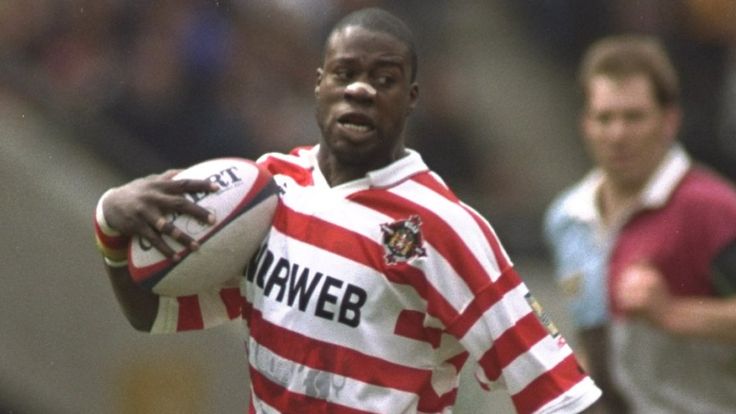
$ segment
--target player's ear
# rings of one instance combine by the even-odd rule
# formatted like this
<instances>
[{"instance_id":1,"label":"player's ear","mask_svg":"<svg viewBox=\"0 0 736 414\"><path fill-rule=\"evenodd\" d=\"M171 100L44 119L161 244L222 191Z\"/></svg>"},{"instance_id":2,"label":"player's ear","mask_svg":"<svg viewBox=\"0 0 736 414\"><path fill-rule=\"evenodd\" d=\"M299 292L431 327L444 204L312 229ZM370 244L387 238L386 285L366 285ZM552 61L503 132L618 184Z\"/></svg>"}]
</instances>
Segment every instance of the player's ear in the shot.
<instances>
[{"instance_id":1,"label":"player's ear","mask_svg":"<svg viewBox=\"0 0 736 414\"><path fill-rule=\"evenodd\" d=\"M409 114L413 111L417 104L419 96L419 87L418 83L415 82L410 85L409 98L409 103L407 112L407 116Z\"/></svg>"},{"instance_id":2,"label":"player's ear","mask_svg":"<svg viewBox=\"0 0 736 414\"><path fill-rule=\"evenodd\" d=\"M320 85L323 78L323 72L322 68L317 68L316 72L317 72L316 82L314 92L316 97L320 97L319 96Z\"/></svg>"},{"instance_id":3,"label":"player's ear","mask_svg":"<svg viewBox=\"0 0 736 414\"><path fill-rule=\"evenodd\" d=\"M674 105L674 104L664 109L664 114L665 136L668 141L674 141L676 138L682 122L682 111L679 105Z\"/></svg>"}]
</instances>

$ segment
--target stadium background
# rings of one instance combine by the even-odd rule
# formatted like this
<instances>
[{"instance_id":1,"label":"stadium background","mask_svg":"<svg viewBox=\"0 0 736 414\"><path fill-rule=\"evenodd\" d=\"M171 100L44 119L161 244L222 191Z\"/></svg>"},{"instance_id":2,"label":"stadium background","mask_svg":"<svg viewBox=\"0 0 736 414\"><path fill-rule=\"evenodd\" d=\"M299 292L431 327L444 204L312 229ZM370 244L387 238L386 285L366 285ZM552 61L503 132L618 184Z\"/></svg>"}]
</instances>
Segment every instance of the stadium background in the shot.
<instances>
[{"instance_id":1,"label":"stadium background","mask_svg":"<svg viewBox=\"0 0 736 414\"><path fill-rule=\"evenodd\" d=\"M242 345L234 325L198 333L153 338L133 331L119 312L93 244L91 217L96 198L106 189L135 177L221 155L256 156L263 152L317 141L312 105L313 84L323 38L335 18L348 10L368 5L384 6L406 19L417 32L421 102L410 123L409 142L469 202L489 218L532 289L568 338L570 329L554 284L538 226L545 206L556 193L589 168L575 128L579 99L574 81L575 66L583 47L601 35L630 30L662 35L681 73L686 117L681 139L696 158L734 179L736 171L736 4L728 0L494 0L490 1L205 0L37 0L0 2L0 276L0 413L244 413L247 381ZM466 368L456 413L511 412L505 396L481 392Z\"/></svg>"}]
</instances>

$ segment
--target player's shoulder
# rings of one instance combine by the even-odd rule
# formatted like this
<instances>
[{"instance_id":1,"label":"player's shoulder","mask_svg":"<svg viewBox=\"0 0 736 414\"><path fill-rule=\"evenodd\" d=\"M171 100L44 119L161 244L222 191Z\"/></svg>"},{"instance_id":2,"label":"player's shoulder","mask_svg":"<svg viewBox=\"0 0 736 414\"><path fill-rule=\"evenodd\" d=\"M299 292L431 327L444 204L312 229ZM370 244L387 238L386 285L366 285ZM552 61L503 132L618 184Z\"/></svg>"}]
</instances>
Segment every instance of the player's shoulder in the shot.
<instances>
[{"instance_id":1,"label":"player's shoulder","mask_svg":"<svg viewBox=\"0 0 736 414\"><path fill-rule=\"evenodd\" d=\"M482 231L488 224L485 216L464 200L460 199L450 186L435 172L425 167L424 169L419 169L385 190L397 196L396 202L401 203L406 209L415 211L425 218L425 225L433 228L432 222L444 229L467 235L477 231Z\"/></svg>"},{"instance_id":2,"label":"player's shoulder","mask_svg":"<svg viewBox=\"0 0 736 414\"><path fill-rule=\"evenodd\" d=\"M256 159L256 163L269 165L272 164L289 163L306 167L310 161L310 154L314 151L315 147L313 146L299 146L288 152L269 152L265 153Z\"/></svg>"},{"instance_id":3,"label":"player's shoulder","mask_svg":"<svg viewBox=\"0 0 736 414\"><path fill-rule=\"evenodd\" d=\"M256 160L257 163L265 168L274 176L281 175L285 175L290 177L300 183L307 184L311 179L311 173L316 163L315 146L299 146L287 153L273 152L265 153Z\"/></svg>"},{"instance_id":4,"label":"player's shoulder","mask_svg":"<svg viewBox=\"0 0 736 414\"><path fill-rule=\"evenodd\" d=\"M591 220L595 215L595 194L602 178L598 171L592 171L575 183L564 188L556 195L548 205L545 211L543 219L543 223L546 232L553 232L573 223Z\"/></svg>"},{"instance_id":5,"label":"player's shoulder","mask_svg":"<svg viewBox=\"0 0 736 414\"><path fill-rule=\"evenodd\" d=\"M690 207L705 207L712 206L720 208L736 209L736 188L732 182L708 167L698 164L692 167L684 177L675 194L676 199Z\"/></svg>"}]
</instances>

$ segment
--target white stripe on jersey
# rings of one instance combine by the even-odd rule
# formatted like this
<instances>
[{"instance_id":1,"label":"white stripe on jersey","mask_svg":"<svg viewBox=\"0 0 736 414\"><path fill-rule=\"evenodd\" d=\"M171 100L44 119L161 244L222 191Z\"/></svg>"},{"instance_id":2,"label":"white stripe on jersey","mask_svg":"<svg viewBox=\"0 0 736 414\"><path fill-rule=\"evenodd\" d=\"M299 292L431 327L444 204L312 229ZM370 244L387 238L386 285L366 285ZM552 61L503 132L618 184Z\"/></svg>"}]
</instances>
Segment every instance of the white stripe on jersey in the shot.
<instances>
[{"instance_id":1,"label":"white stripe on jersey","mask_svg":"<svg viewBox=\"0 0 736 414\"><path fill-rule=\"evenodd\" d=\"M453 229L468 229L468 231L459 231L466 248L489 273L490 280L496 280L500 272L498 264L492 256L481 252L489 252L488 244L473 218L462 206L440 196L427 187L411 182L406 182L388 191L413 203L432 206L433 211ZM353 203L341 197L335 197L335 192L325 191L324 197L297 198L300 203L289 203L290 197L285 197L285 202L292 210L311 215L374 240L380 240L380 227L355 226L355 222L370 223L391 223L394 219L377 211L357 203ZM443 294L459 313L474 299L474 295L446 258L440 255L432 245L425 240L424 246L429 250L427 256L416 261L416 267L430 269L425 275L429 277L428 281L434 289ZM325 199L339 206L334 209L324 209ZM334 214L334 210L340 210L340 214ZM312 187L307 191L316 191ZM441 276L433 279L433 275Z\"/></svg>"},{"instance_id":2,"label":"white stripe on jersey","mask_svg":"<svg viewBox=\"0 0 736 414\"><path fill-rule=\"evenodd\" d=\"M216 290L199 293L197 296L198 304L200 308L204 329L218 326L230 321L225 303L222 299L219 288ZM179 313L179 303L177 298L159 296L159 309L150 333L157 334L172 333L177 332Z\"/></svg>"},{"instance_id":3,"label":"white stripe on jersey","mask_svg":"<svg viewBox=\"0 0 736 414\"><path fill-rule=\"evenodd\" d=\"M513 395L524 389L530 382L546 373L570 355L572 351L569 346L565 345L561 347L556 339L548 335L538 342L528 351L522 354L505 367L503 368L506 386L510 394ZM525 381L518 381L518 379L525 379ZM524 373L522 376L518 373Z\"/></svg>"},{"instance_id":4,"label":"white stripe on jersey","mask_svg":"<svg viewBox=\"0 0 736 414\"><path fill-rule=\"evenodd\" d=\"M505 294L502 299L486 310L483 314L472 326L461 340L466 349L478 360L489 348L488 339L495 340L501 336L505 331L514 326L517 321L529 314L531 310L527 304L525 296L529 291L525 285L521 284Z\"/></svg>"},{"instance_id":5,"label":"white stripe on jersey","mask_svg":"<svg viewBox=\"0 0 736 414\"><path fill-rule=\"evenodd\" d=\"M220 296L220 291L216 290L202 293L198 295L201 312L205 329L221 325L230 321L225 303Z\"/></svg>"},{"instance_id":6,"label":"white stripe on jersey","mask_svg":"<svg viewBox=\"0 0 736 414\"><path fill-rule=\"evenodd\" d=\"M155 334L160 334L173 333L177 332L179 308L178 300L176 298L170 297L159 296L159 301L157 314L151 329L150 333Z\"/></svg>"},{"instance_id":7,"label":"white stripe on jersey","mask_svg":"<svg viewBox=\"0 0 736 414\"><path fill-rule=\"evenodd\" d=\"M431 210L442 220L459 235L465 246L487 272L492 281L497 280L501 273L495 257L487 254L490 250L486 240L472 216L459 204L439 195L431 189L413 181L409 180L388 191L422 206L431 206Z\"/></svg>"},{"instance_id":8,"label":"white stripe on jersey","mask_svg":"<svg viewBox=\"0 0 736 414\"><path fill-rule=\"evenodd\" d=\"M255 392L251 382L250 389L250 397L251 395L253 405L257 414L282 414L276 409L257 397L257 395Z\"/></svg>"},{"instance_id":9,"label":"white stripe on jersey","mask_svg":"<svg viewBox=\"0 0 736 414\"><path fill-rule=\"evenodd\" d=\"M379 305L363 306L361 317L361 329L356 329L327 319L315 317L316 300L310 300L305 311L297 311L286 303L286 299L279 301L275 299L276 294L264 295L263 290L253 285L244 287L246 292L253 292L260 297L256 300L248 294L248 299L266 320L300 334L357 350L363 353L394 363L416 367L434 366L438 362L433 359L434 351L429 343L405 338L401 336L386 334L394 331L396 319L400 311L408 309L422 311L424 302L413 288L387 282L383 274L371 268L336 254L288 237L274 228L269 239L269 248L275 252L288 249L291 258L297 257L301 259L300 265L313 271L318 271L325 266L323 262L313 264L307 261L311 258L329 259L329 276L339 277L344 274L349 274L353 279L365 275L359 284L369 292L374 301L385 295L391 295L391 299L381 300ZM288 324L282 319L288 315Z\"/></svg>"},{"instance_id":10,"label":"white stripe on jersey","mask_svg":"<svg viewBox=\"0 0 736 414\"><path fill-rule=\"evenodd\" d=\"M281 357L264 346L260 345L254 338L249 339L249 364L271 381L292 392L371 412L384 412L387 407L391 407L392 412L416 412L417 397L415 394L395 389L377 386L330 372L312 368Z\"/></svg>"},{"instance_id":11,"label":"white stripe on jersey","mask_svg":"<svg viewBox=\"0 0 736 414\"><path fill-rule=\"evenodd\" d=\"M361 204L351 202L342 198L335 198L334 194L326 193L325 198L313 197L308 199L321 201L316 205L304 203L288 203L289 199L287 196L285 202L288 207L303 214L308 214L345 229L350 232L356 233L378 242L381 238L380 223L389 223L395 220L391 217ZM450 263L442 256L425 240L424 246L429 251L426 257L414 259L418 262L425 262L421 264L415 263L416 267L430 269L432 270L424 274L429 277L428 282L447 299L449 303L456 306L456 311L460 314L461 307L473 300L474 296L460 276L455 271ZM324 207L325 200L334 203L334 209L328 209ZM377 223L372 227L355 225L356 222L367 223ZM410 305L409 309L422 309L416 305ZM432 278L433 275L441 275L442 277ZM456 215L458 206L454 205ZM339 214L335 214L335 210L339 210ZM402 295L396 297L402 300ZM435 204L437 197L435 193ZM462 214L467 215L463 210Z\"/></svg>"},{"instance_id":12,"label":"white stripe on jersey","mask_svg":"<svg viewBox=\"0 0 736 414\"><path fill-rule=\"evenodd\" d=\"M595 385L590 378L586 378L576 384L565 393L550 401L542 407L537 410L535 414L549 414L563 412L568 413L575 413L579 412L584 408L593 403L601 394L600 390L593 392Z\"/></svg>"},{"instance_id":13,"label":"white stripe on jersey","mask_svg":"<svg viewBox=\"0 0 736 414\"><path fill-rule=\"evenodd\" d=\"M492 235L492 236L496 241L500 249L500 253L502 254L505 261L509 266L513 266L513 262L507 251L503 249L500 241L493 227L487 219L481 214L477 210L461 201L460 200L460 205L471 212L485 225Z\"/></svg>"},{"instance_id":14,"label":"white stripe on jersey","mask_svg":"<svg viewBox=\"0 0 736 414\"><path fill-rule=\"evenodd\" d=\"M461 313L464 309L475 297L473 293L465 282L456 272L450 263L429 243L425 241L424 245L428 255L416 261L415 265L420 268L432 269L424 273L428 281L436 291L440 293L457 312Z\"/></svg>"}]
</instances>

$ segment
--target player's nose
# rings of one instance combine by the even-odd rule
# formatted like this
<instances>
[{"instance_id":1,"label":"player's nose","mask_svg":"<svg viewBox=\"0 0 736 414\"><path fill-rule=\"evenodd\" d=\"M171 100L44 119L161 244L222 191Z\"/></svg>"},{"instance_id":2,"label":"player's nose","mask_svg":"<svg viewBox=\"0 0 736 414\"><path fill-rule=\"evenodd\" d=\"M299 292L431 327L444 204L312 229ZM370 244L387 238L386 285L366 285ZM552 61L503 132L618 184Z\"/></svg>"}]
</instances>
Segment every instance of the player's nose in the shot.
<instances>
[{"instance_id":1,"label":"player's nose","mask_svg":"<svg viewBox=\"0 0 736 414\"><path fill-rule=\"evenodd\" d=\"M374 99L377 91L373 86L368 83L360 81L356 81L348 85L345 89L345 97L349 99L366 100L370 100Z\"/></svg>"}]
</instances>

